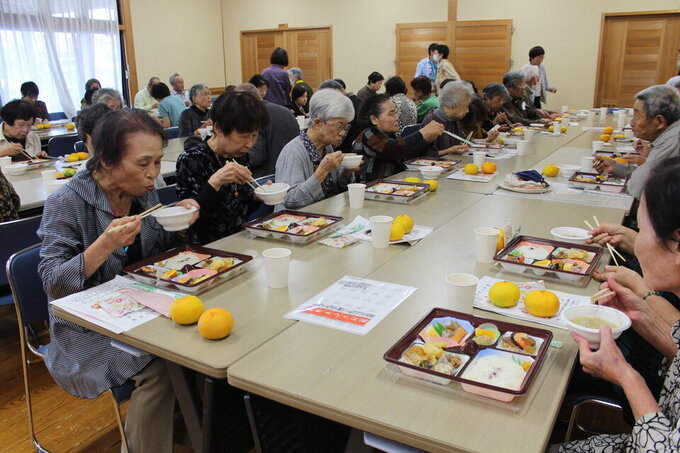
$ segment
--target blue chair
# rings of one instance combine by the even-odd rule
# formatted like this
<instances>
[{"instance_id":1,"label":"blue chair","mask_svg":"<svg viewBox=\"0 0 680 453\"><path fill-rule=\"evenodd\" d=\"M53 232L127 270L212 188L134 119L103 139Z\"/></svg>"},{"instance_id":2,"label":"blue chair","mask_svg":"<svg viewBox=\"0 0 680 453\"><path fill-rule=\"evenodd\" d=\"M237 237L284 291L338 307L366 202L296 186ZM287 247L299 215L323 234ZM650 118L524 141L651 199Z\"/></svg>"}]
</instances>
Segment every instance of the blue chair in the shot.
<instances>
[{"instance_id":1,"label":"blue chair","mask_svg":"<svg viewBox=\"0 0 680 453\"><path fill-rule=\"evenodd\" d=\"M63 136L53 137L49 139L48 144L48 155L51 157L57 157L66 155L74 152L76 142L80 141L80 137L77 135L71 135L67 136Z\"/></svg>"},{"instance_id":2,"label":"blue chair","mask_svg":"<svg viewBox=\"0 0 680 453\"><path fill-rule=\"evenodd\" d=\"M402 129L401 133L401 137L404 138L414 134L420 130L421 126L420 124L416 124L412 125L406 126Z\"/></svg>"},{"instance_id":3,"label":"blue chair","mask_svg":"<svg viewBox=\"0 0 680 453\"><path fill-rule=\"evenodd\" d=\"M179 134L179 127L175 126L175 127L166 128L165 130L168 137L170 139L178 138Z\"/></svg>"},{"instance_id":4,"label":"blue chair","mask_svg":"<svg viewBox=\"0 0 680 453\"><path fill-rule=\"evenodd\" d=\"M249 221L257 219L272 213L274 210L274 206L268 205L262 203L255 211L248 216L247 221ZM256 179L255 180L258 184L262 185L269 181L275 182L275 174L271 175L267 175Z\"/></svg>"},{"instance_id":5,"label":"blue chair","mask_svg":"<svg viewBox=\"0 0 680 453\"><path fill-rule=\"evenodd\" d=\"M56 121L60 120L69 119L68 118L65 112L51 112L53 113L48 113L48 117L49 121Z\"/></svg>"},{"instance_id":6,"label":"blue chair","mask_svg":"<svg viewBox=\"0 0 680 453\"><path fill-rule=\"evenodd\" d=\"M5 238L0 245L0 262L5 265L10 257L15 253L32 245L41 243L36 233L40 224L42 215L13 221L0 223L0 237ZM13 299L11 293L7 290L8 294L0 295L0 305L7 305L13 303ZM8 281L6 273L0 271L0 287L4 287L8 289Z\"/></svg>"},{"instance_id":7,"label":"blue chair","mask_svg":"<svg viewBox=\"0 0 680 453\"><path fill-rule=\"evenodd\" d=\"M87 148L83 141L78 141L74 143L74 148L75 152L88 152Z\"/></svg>"},{"instance_id":8,"label":"blue chair","mask_svg":"<svg viewBox=\"0 0 680 453\"><path fill-rule=\"evenodd\" d=\"M30 434L35 449L39 452L48 452L45 448L41 446L36 436L33 419L30 387L28 373L28 365L32 363L27 356L27 349L35 356L42 359L49 348L49 343L41 344L33 325L40 324L47 325L49 318L48 301L42 285L35 283L41 281L38 271L38 265L40 261L40 245L36 244L20 251L11 256L7 262L6 272L14 299L19 328L23 375ZM127 444L122 416L120 412L119 404L128 399L135 386L131 380L120 386L113 388L108 391L113 401L122 443L123 451L127 452Z\"/></svg>"},{"instance_id":9,"label":"blue chair","mask_svg":"<svg viewBox=\"0 0 680 453\"><path fill-rule=\"evenodd\" d=\"M177 202L178 198L176 188L176 183L159 189L156 189L161 203L166 205Z\"/></svg>"}]
</instances>

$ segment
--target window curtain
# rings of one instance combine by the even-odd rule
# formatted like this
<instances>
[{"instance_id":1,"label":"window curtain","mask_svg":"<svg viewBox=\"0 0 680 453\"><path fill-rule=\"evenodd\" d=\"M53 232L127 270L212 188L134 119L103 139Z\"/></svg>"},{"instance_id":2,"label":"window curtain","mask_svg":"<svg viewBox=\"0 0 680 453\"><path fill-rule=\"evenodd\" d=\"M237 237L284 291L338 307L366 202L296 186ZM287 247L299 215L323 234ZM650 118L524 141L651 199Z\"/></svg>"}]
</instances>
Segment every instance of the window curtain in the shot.
<instances>
[{"instance_id":1,"label":"window curtain","mask_svg":"<svg viewBox=\"0 0 680 453\"><path fill-rule=\"evenodd\" d=\"M121 90L122 78L120 37L118 26L118 16L116 0L0 0L0 96L5 102L21 97L20 86L24 81L34 81L40 89L39 99L45 102L49 112L63 111L70 117L75 116L85 92L84 83L91 78L97 78L103 86Z\"/></svg>"}]
</instances>

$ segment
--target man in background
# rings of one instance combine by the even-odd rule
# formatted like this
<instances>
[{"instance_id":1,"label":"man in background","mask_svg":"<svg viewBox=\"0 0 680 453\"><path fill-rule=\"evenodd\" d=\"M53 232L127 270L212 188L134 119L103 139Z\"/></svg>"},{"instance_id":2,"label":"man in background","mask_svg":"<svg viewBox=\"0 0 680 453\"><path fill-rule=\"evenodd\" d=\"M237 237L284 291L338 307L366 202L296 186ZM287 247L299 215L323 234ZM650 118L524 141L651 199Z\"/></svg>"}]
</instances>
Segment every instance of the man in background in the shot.
<instances>
[{"instance_id":1,"label":"man in background","mask_svg":"<svg viewBox=\"0 0 680 453\"><path fill-rule=\"evenodd\" d=\"M191 103L188 90L185 90L183 77L179 73L175 73L169 77L169 82L172 87L170 91L171 95L178 98L188 107L192 104Z\"/></svg>"},{"instance_id":2,"label":"man in background","mask_svg":"<svg viewBox=\"0 0 680 453\"><path fill-rule=\"evenodd\" d=\"M158 117L158 108L159 102L155 100L151 94L151 90L154 85L160 82L160 78L155 76L150 78L148 83L146 87L141 90L135 95L134 102L134 107L145 111L154 117Z\"/></svg>"},{"instance_id":3,"label":"man in background","mask_svg":"<svg viewBox=\"0 0 680 453\"><path fill-rule=\"evenodd\" d=\"M437 62L433 60L433 54L437 48L438 44L436 43L431 43L428 48L428 57L422 59L417 65L415 75L414 77L425 76L431 81L433 88L437 74Z\"/></svg>"}]
</instances>

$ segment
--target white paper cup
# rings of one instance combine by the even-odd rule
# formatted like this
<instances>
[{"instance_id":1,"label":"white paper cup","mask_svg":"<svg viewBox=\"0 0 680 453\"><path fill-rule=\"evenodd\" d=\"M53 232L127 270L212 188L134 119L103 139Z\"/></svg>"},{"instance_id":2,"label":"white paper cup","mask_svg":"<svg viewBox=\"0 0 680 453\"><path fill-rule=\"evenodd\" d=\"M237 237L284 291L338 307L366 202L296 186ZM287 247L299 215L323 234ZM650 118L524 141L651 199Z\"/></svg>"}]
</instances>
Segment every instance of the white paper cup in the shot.
<instances>
[{"instance_id":1,"label":"white paper cup","mask_svg":"<svg viewBox=\"0 0 680 453\"><path fill-rule=\"evenodd\" d=\"M580 158L581 171L584 172L590 172L590 173L594 172L593 164L595 159L593 156L584 156Z\"/></svg>"},{"instance_id":2,"label":"white paper cup","mask_svg":"<svg viewBox=\"0 0 680 453\"><path fill-rule=\"evenodd\" d=\"M0 157L0 168L4 168L5 167L12 164L12 160L11 156L2 156L4 157Z\"/></svg>"},{"instance_id":3,"label":"white paper cup","mask_svg":"<svg viewBox=\"0 0 680 453\"><path fill-rule=\"evenodd\" d=\"M284 248L271 248L263 251L262 255L264 259L267 278L269 288L283 288L287 286L288 282L290 260L291 258L291 250Z\"/></svg>"},{"instance_id":4,"label":"white paper cup","mask_svg":"<svg viewBox=\"0 0 680 453\"><path fill-rule=\"evenodd\" d=\"M529 141L524 140L520 140L516 142L517 149L517 153L520 157L521 156L525 155L529 148Z\"/></svg>"},{"instance_id":5,"label":"white paper cup","mask_svg":"<svg viewBox=\"0 0 680 453\"><path fill-rule=\"evenodd\" d=\"M587 119L589 122L593 122L595 119L595 112L591 110L592 111L588 111L587 115Z\"/></svg>"},{"instance_id":6,"label":"white paper cup","mask_svg":"<svg viewBox=\"0 0 680 453\"><path fill-rule=\"evenodd\" d=\"M562 117L561 122L561 126L563 126L568 127L569 123L569 118L567 117Z\"/></svg>"},{"instance_id":7,"label":"white paper cup","mask_svg":"<svg viewBox=\"0 0 680 453\"><path fill-rule=\"evenodd\" d=\"M595 152L601 150L605 142L599 141L592 141L592 151Z\"/></svg>"},{"instance_id":8,"label":"white paper cup","mask_svg":"<svg viewBox=\"0 0 680 453\"><path fill-rule=\"evenodd\" d=\"M208 134L208 132L207 128L201 128L198 130L201 138L201 140L205 140Z\"/></svg>"},{"instance_id":9,"label":"white paper cup","mask_svg":"<svg viewBox=\"0 0 680 453\"><path fill-rule=\"evenodd\" d=\"M491 263L496 252L496 247L498 239L499 233L498 229L490 227L479 227L474 230L475 234L476 256L477 261L481 263Z\"/></svg>"},{"instance_id":10,"label":"white paper cup","mask_svg":"<svg viewBox=\"0 0 680 453\"><path fill-rule=\"evenodd\" d=\"M473 154L473 163L481 170L483 164L484 164L486 157L486 151L474 151Z\"/></svg>"},{"instance_id":11,"label":"white paper cup","mask_svg":"<svg viewBox=\"0 0 680 453\"><path fill-rule=\"evenodd\" d=\"M634 138L634 134L632 129L624 129L623 133L625 138L630 139Z\"/></svg>"},{"instance_id":12,"label":"white paper cup","mask_svg":"<svg viewBox=\"0 0 680 453\"><path fill-rule=\"evenodd\" d=\"M43 182L53 181L57 179L56 174L56 170L43 170L45 171L41 171L41 175Z\"/></svg>"},{"instance_id":13,"label":"white paper cup","mask_svg":"<svg viewBox=\"0 0 680 453\"><path fill-rule=\"evenodd\" d=\"M563 105L562 107L561 105L561 113L565 113L568 112L568 108L569 109L567 105Z\"/></svg>"},{"instance_id":14,"label":"white paper cup","mask_svg":"<svg viewBox=\"0 0 680 453\"><path fill-rule=\"evenodd\" d=\"M350 205L350 209L361 209L364 205L364 201L366 185L361 183L352 183L348 185L348 193Z\"/></svg>"},{"instance_id":15,"label":"white paper cup","mask_svg":"<svg viewBox=\"0 0 680 453\"><path fill-rule=\"evenodd\" d=\"M627 119L628 118L624 115L619 115L617 118L617 129L623 129L626 123Z\"/></svg>"},{"instance_id":16,"label":"white paper cup","mask_svg":"<svg viewBox=\"0 0 680 453\"><path fill-rule=\"evenodd\" d=\"M534 139L535 135L535 131L531 129L526 129L524 132L524 140L528 142L532 142Z\"/></svg>"},{"instance_id":17,"label":"white paper cup","mask_svg":"<svg viewBox=\"0 0 680 453\"><path fill-rule=\"evenodd\" d=\"M475 275L463 273L453 273L448 275L444 278L447 283L447 299L448 305L453 310L465 313L472 313L475 293L477 284L479 280Z\"/></svg>"},{"instance_id":18,"label":"white paper cup","mask_svg":"<svg viewBox=\"0 0 680 453\"><path fill-rule=\"evenodd\" d=\"M563 126L559 123L555 123L554 125L553 123L553 130L552 135L556 136L560 136L561 134L561 126Z\"/></svg>"},{"instance_id":19,"label":"white paper cup","mask_svg":"<svg viewBox=\"0 0 680 453\"><path fill-rule=\"evenodd\" d=\"M389 244L389 240L393 218L389 216L381 215L377 215L369 218L371 225L371 229L372 243L374 248L387 248Z\"/></svg>"},{"instance_id":20,"label":"white paper cup","mask_svg":"<svg viewBox=\"0 0 680 453\"><path fill-rule=\"evenodd\" d=\"M606 117L608 110L608 108L606 107L601 107L600 110L600 115L602 118Z\"/></svg>"},{"instance_id":21,"label":"white paper cup","mask_svg":"<svg viewBox=\"0 0 680 453\"><path fill-rule=\"evenodd\" d=\"M306 126L306 117L303 115L299 115L296 117L300 129L304 129Z\"/></svg>"}]
</instances>

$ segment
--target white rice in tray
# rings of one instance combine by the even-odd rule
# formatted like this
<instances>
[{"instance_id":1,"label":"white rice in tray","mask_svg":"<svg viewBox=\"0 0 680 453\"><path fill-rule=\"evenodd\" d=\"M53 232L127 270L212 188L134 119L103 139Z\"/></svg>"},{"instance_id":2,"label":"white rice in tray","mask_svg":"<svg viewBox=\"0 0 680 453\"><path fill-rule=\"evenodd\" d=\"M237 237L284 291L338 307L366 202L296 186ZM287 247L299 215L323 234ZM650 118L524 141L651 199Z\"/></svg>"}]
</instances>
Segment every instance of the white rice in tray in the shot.
<instances>
[{"instance_id":1,"label":"white rice in tray","mask_svg":"<svg viewBox=\"0 0 680 453\"><path fill-rule=\"evenodd\" d=\"M512 360L510 356L505 357L496 355L487 355L482 357L478 357L465 371L462 378L473 381L513 390L519 390L526 374L521 365Z\"/></svg>"}]
</instances>

